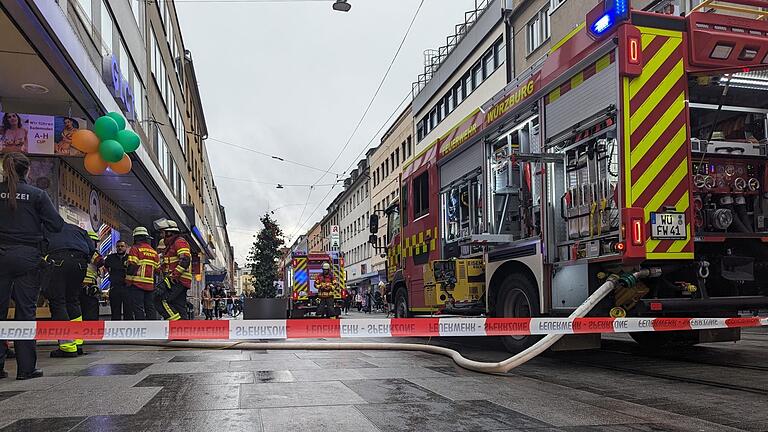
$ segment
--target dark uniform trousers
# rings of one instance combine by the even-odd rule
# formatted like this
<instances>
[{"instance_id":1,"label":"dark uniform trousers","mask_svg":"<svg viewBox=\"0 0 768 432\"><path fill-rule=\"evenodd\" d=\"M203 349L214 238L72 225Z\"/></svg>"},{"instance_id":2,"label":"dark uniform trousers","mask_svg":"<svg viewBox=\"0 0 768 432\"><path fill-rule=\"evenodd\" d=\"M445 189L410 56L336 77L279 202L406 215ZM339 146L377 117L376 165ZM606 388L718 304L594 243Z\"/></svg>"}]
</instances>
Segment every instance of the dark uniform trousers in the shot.
<instances>
[{"instance_id":1,"label":"dark uniform trousers","mask_svg":"<svg viewBox=\"0 0 768 432\"><path fill-rule=\"evenodd\" d=\"M49 265L44 290L44 294L49 302L52 320L61 321L70 321L81 317L85 318L81 306L81 300L84 294L83 281L86 273L88 258L85 253L70 250L52 252L49 256Z\"/></svg>"},{"instance_id":2,"label":"dark uniform trousers","mask_svg":"<svg viewBox=\"0 0 768 432\"><path fill-rule=\"evenodd\" d=\"M95 321L99 320L99 301L98 297L90 295L86 292L86 287L81 285L79 300L81 306L82 316L83 321Z\"/></svg>"},{"instance_id":3,"label":"dark uniform trousers","mask_svg":"<svg viewBox=\"0 0 768 432\"><path fill-rule=\"evenodd\" d=\"M17 246L0 246L0 320L6 321L10 299L14 299L15 307L15 314L14 319L20 321L34 321L36 317L36 305L40 287L41 254L38 248L27 246L15 245ZM36 342L33 340L15 341L18 373L30 373L35 369L37 357L36 352ZM0 342L0 371L4 367L7 345Z\"/></svg>"},{"instance_id":4,"label":"dark uniform trousers","mask_svg":"<svg viewBox=\"0 0 768 432\"><path fill-rule=\"evenodd\" d=\"M155 295L154 291L147 291L132 285L125 288L125 309L130 311L133 320L156 320L155 303Z\"/></svg>"},{"instance_id":5,"label":"dark uniform trousers","mask_svg":"<svg viewBox=\"0 0 768 432\"><path fill-rule=\"evenodd\" d=\"M188 289L178 281L170 281L170 286L163 284L163 288L156 293L154 301L158 312L165 320L174 319L188 319L187 308L187 293ZM175 318L177 313L179 318Z\"/></svg>"},{"instance_id":6,"label":"dark uniform trousers","mask_svg":"<svg viewBox=\"0 0 768 432\"><path fill-rule=\"evenodd\" d=\"M111 318L113 321L126 320L132 320L134 319L131 306L130 291L134 289L134 287L121 285L112 283L109 293L109 299L111 310Z\"/></svg>"}]
</instances>

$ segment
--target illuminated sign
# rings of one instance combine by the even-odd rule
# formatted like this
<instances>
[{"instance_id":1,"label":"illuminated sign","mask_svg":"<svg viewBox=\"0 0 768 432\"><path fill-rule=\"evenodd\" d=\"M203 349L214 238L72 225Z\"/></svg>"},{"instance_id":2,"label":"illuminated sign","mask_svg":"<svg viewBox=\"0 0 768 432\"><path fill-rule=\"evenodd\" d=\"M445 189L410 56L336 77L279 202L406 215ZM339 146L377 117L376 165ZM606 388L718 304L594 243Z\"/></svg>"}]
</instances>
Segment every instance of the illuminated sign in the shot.
<instances>
[{"instance_id":1,"label":"illuminated sign","mask_svg":"<svg viewBox=\"0 0 768 432\"><path fill-rule=\"evenodd\" d=\"M104 81L109 87L118 104L123 111L123 113L128 120L135 120L135 99L131 85L120 69L116 56L109 56L104 59L103 67Z\"/></svg>"}]
</instances>

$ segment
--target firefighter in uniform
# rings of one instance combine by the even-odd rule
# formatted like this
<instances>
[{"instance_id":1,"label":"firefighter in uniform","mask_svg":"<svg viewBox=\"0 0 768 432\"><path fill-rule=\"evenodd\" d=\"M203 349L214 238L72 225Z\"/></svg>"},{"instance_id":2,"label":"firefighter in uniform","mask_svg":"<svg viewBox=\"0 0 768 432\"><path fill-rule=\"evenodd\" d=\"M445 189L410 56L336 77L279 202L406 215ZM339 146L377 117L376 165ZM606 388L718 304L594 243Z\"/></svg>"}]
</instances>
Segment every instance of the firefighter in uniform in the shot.
<instances>
[{"instance_id":1,"label":"firefighter in uniform","mask_svg":"<svg viewBox=\"0 0 768 432\"><path fill-rule=\"evenodd\" d=\"M318 309L318 315L325 317L335 317L333 292L336 281L333 274L330 270L330 264L326 262L322 264L322 273L318 274L315 279L315 286L318 290L318 295L320 299L320 303Z\"/></svg>"},{"instance_id":2,"label":"firefighter in uniform","mask_svg":"<svg viewBox=\"0 0 768 432\"><path fill-rule=\"evenodd\" d=\"M30 164L29 159L21 153L13 152L5 155L2 164L5 180L0 183L0 320L6 321L10 298L13 298L15 305L15 320L32 321L36 319L36 307L40 286L41 269L43 264L41 250L44 238L44 229L50 232L61 232L64 222L45 191L27 184L26 179ZM36 344L34 340L15 341L17 368L17 379L28 379L43 376L42 371L36 368ZM0 378L7 377L4 368L7 344L0 340Z\"/></svg>"},{"instance_id":3,"label":"firefighter in uniform","mask_svg":"<svg viewBox=\"0 0 768 432\"><path fill-rule=\"evenodd\" d=\"M95 252L95 243L88 232L78 226L71 224L66 224L60 232L47 234L49 252L46 258L49 264L49 268L44 289L44 294L48 300L52 319L56 321L83 321L83 316L80 301L84 283L89 277L87 273ZM51 352L51 357L76 357L78 353L78 344L73 340L59 340L59 348Z\"/></svg>"},{"instance_id":4,"label":"firefighter in uniform","mask_svg":"<svg viewBox=\"0 0 768 432\"><path fill-rule=\"evenodd\" d=\"M126 297L128 308L134 319L138 320L155 319L154 308L154 278L160 267L159 255L149 243L150 237L148 231L145 227L136 227L133 232L134 243L127 255L126 286Z\"/></svg>"},{"instance_id":5,"label":"firefighter in uniform","mask_svg":"<svg viewBox=\"0 0 768 432\"><path fill-rule=\"evenodd\" d=\"M162 317L167 320L187 319L187 291L191 288L192 278L191 267L192 261L189 243L180 235L180 231L175 221L168 221L166 226L162 227L163 237L163 243L165 247L161 262L163 277L156 293L155 302L156 308Z\"/></svg>"}]
</instances>

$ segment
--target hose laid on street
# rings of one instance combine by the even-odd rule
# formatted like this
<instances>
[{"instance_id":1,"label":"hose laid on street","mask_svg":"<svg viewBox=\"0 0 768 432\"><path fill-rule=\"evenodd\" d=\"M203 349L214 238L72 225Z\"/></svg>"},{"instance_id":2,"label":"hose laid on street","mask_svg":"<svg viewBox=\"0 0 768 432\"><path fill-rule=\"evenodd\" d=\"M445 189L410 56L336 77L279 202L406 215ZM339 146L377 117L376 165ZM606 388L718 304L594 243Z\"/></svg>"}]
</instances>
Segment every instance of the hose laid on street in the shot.
<instances>
[{"instance_id":1,"label":"hose laid on street","mask_svg":"<svg viewBox=\"0 0 768 432\"><path fill-rule=\"evenodd\" d=\"M534 358L546 350L564 336L563 334L549 334L527 349L501 362L481 362L468 359L455 350L439 346L409 343L402 344L398 343L360 342L351 343L340 342L237 342L173 341L169 342L161 341L100 341L99 344L150 346L182 348L212 349L279 350L383 350L418 351L442 355L449 357L459 366L470 371L491 374L500 374L508 372ZM639 270L622 276L616 275L610 275L605 282L572 313L568 318L581 318L585 316L604 298L619 285L633 286L638 279L660 276L661 270L657 268Z\"/></svg>"}]
</instances>

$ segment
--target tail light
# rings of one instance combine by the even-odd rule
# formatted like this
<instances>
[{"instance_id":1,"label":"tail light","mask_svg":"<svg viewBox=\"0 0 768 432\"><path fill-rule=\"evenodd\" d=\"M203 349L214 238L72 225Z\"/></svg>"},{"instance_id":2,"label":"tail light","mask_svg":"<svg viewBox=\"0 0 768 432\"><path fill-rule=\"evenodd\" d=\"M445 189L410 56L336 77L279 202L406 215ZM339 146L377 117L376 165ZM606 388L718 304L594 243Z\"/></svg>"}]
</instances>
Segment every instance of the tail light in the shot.
<instances>
[{"instance_id":1,"label":"tail light","mask_svg":"<svg viewBox=\"0 0 768 432\"><path fill-rule=\"evenodd\" d=\"M348 293L346 289L343 289L341 293L342 297L342 298L346 298L348 295Z\"/></svg>"},{"instance_id":2,"label":"tail light","mask_svg":"<svg viewBox=\"0 0 768 432\"><path fill-rule=\"evenodd\" d=\"M297 291L293 291L292 294L292 298L294 301L298 300L298 293Z\"/></svg>"},{"instance_id":3,"label":"tail light","mask_svg":"<svg viewBox=\"0 0 768 432\"><path fill-rule=\"evenodd\" d=\"M640 208L624 208L622 211L622 233L623 241L617 245L617 249L623 253L623 257L628 260L641 259L645 259L646 255L646 245L645 247L646 231L644 209ZM623 249L619 249L619 245L623 246Z\"/></svg>"}]
</instances>

